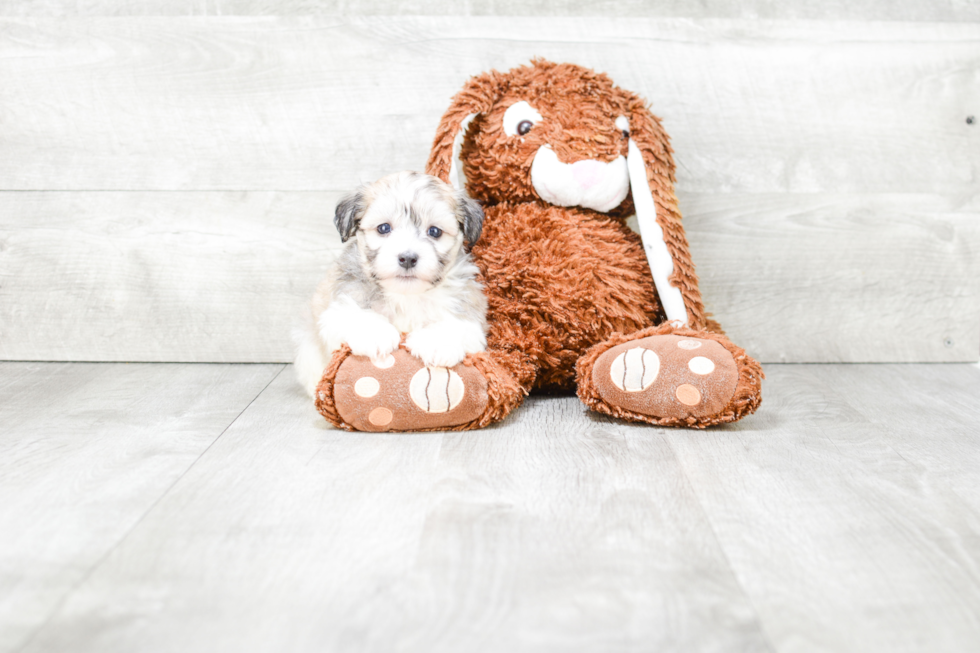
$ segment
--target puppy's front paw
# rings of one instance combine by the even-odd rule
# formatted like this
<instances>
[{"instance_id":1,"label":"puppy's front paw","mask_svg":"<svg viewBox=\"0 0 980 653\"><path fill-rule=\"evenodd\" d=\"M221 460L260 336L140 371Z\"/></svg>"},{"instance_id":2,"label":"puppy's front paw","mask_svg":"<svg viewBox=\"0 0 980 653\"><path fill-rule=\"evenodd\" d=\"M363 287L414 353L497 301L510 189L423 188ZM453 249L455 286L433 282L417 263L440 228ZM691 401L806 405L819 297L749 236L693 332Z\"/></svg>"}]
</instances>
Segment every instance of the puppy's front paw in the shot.
<instances>
[{"instance_id":1,"label":"puppy's front paw","mask_svg":"<svg viewBox=\"0 0 980 653\"><path fill-rule=\"evenodd\" d=\"M350 347L353 354L370 357L373 361L384 357L399 347L401 336L400 332L392 325L384 320L363 321L357 329L350 332L345 339L346 344Z\"/></svg>"},{"instance_id":2,"label":"puppy's front paw","mask_svg":"<svg viewBox=\"0 0 980 653\"><path fill-rule=\"evenodd\" d=\"M413 332L406 338L406 346L413 355L419 358L428 366L451 367L461 362L467 354L484 351L486 344L485 336L478 326L463 322L445 322L435 324Z\"/></svg>"}]
</instances>

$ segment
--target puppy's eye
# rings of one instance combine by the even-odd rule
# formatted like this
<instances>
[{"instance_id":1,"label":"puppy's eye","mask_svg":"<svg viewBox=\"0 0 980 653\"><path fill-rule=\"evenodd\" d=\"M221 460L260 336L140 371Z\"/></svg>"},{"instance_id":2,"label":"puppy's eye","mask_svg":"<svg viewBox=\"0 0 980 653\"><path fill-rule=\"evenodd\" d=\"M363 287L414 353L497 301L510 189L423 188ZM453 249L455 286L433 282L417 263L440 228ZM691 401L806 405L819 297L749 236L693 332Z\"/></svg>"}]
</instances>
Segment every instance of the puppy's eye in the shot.
<instances>
[{"instance_id":1,"label":"puppy's eye","mask_svg":"<svg viewBox=\"0 0 980 653\"><path fill-rule=\"evenodd\" d=\"M437 239L441 236L443 232L440 228L434 226L430 226L427 232L427 235L432 238Z\"/></svg>"},{"instance_id":2,"label":"puppy's eye","mask_svg":"<svg viewBox=\"0 0 980 653\"><path fill-rule=\"evenodd\" d=\"M522 136L528 133L534 125L542 120L542 116L530 105L525 101L519 101L508 107L503 116L503 128L505 133L509 136Z\"/></svg>"},{"instance_id":3,"label":"puppy's eye","mask_svg":"<svg viewBox=\"0 0 980 653\"><path fill-rule=\"evenodd\" d=\"M388 223L383 223L377 227L377 232L382 235L387 234L391 232L391 225Z\"/></svg>"}]
</instances>

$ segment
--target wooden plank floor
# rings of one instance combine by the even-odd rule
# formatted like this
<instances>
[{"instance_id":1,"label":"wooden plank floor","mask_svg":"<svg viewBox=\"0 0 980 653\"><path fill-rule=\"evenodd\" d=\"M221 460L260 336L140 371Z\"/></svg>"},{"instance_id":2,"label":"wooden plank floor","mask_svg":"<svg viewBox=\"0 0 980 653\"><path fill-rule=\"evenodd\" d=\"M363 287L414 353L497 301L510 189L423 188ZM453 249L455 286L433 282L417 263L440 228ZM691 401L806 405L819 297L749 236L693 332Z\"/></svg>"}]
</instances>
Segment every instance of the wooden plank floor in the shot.
<instances>
[{"instance_id":1,"label":"wooden plank floor","mask_svg":"<svg viewBox=\"0 0 980 653\"><path fill-rule=\"evenodd\" d=\"M288 365L250 365L0 363L0 651L856 651L978 651L980 643L980 365L770 365L761 412L735 425L702 433L632 426L587 413L575 398L533 398L505 423L479 432L382 435L342 433L327 427L295 386Z\"/></svg>"}]
</instances>

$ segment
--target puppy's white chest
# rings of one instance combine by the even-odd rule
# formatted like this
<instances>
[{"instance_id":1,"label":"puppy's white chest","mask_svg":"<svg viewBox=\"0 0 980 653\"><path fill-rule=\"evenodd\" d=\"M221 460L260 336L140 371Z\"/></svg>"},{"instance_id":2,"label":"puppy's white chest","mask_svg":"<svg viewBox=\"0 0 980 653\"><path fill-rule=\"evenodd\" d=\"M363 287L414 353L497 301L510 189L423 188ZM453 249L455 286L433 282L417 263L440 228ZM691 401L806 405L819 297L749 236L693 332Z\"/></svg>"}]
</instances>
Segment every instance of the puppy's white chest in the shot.
<instances>
[{"instance_id":1,"label":"puppy's white chest","mask_svg":"<svg viewBox=\"0 0 980 653\"><path fill-rule=\"evenodd\" d=\"M418 295L394 296L387 297L373 309L388 318L392 325L403 333L410 333L433 323L444 319L450 316L450 312L445 307L445 297L441 297L442 293L427 293Z\"/></svg>"}]
</instances>

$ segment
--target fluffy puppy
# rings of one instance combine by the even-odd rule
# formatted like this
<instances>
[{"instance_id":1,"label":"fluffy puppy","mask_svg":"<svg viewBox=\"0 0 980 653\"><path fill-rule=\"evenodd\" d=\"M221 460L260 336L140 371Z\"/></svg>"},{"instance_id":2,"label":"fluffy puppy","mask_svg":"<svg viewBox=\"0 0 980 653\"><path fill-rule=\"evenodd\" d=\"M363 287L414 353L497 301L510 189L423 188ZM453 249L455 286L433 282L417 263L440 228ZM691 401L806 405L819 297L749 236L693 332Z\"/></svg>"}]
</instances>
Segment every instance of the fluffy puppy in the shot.
<instances>
[{"instance_id":1,"label":"fluffy puppy","mask_svg":"<svg viewBox=\"0 0 980 653\"><path fill-rule=\"evenodd\" d=\"M359 188L341 200L336 209L335 223L345 247L311 301L307 323L297 334L298 353L294 364L300 382L312 397L333 352L346 343L354 353L380 361L400 346L402 334L406 334L405 347L427 365L449 367L461 362L467 354L483 351L486 345L486 300L477 277L478 271L464 245L477 242L484 222L481 206L436 177L413 172L399 172Z\"/></svg>"}]
</instances>

